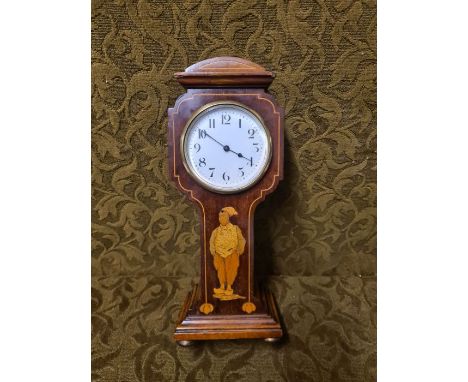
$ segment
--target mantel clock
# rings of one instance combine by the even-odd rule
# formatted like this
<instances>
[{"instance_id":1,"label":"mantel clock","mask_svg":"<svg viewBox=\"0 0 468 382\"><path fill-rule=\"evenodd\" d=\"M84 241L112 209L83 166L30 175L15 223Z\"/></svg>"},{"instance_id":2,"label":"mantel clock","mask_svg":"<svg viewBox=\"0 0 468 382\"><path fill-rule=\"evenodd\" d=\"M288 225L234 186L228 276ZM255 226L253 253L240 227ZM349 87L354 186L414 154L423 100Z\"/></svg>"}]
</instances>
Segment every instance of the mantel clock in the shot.
<instances>
[{"instance_id":1,"label":"mantel clock","mask_svg":"<svg viewBox=\"0 0 468 382\"><path fill-rule=\"evenodd\" d=\"M275 75L253 62L234 57L218 57L199 62L174 75L187 90L168 111L169 121L168 130L169 166L170 175L179 189L199 207L201 223L201 264L200 281L188 295L181 311L174 336L180 345L187 345L196 340L262 338L268 341L276 341L283 335L272 293L254 283L254 214L256 206L270 193L274 191L283 175L283 124L284 112L272 95L266 91Z\"/></svg>"}]
</instances>

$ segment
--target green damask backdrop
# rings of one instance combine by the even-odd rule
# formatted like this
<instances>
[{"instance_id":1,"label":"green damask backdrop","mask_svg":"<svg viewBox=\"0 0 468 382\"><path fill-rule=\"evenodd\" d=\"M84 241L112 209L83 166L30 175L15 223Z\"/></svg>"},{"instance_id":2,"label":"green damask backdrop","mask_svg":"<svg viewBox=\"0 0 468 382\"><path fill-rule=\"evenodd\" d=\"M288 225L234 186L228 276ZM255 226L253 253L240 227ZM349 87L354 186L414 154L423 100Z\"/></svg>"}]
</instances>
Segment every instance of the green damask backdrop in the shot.
<instances>
[{"instance_id":1,"label":"green damask backdrop","mask_svg":"<svg viewBox=\"0 0 468 382\"><path fill-rule=\"evenodd\" d=\"M94 1L92 8L92 381L375 381L376 362L376 1L199 0L195 1ZM277 73L270 90L286 110L285 178L277 190L258 208L256 218L256 271L267 276L276 297L288 335L284 341L276 346L256 341L225 341L199 344L191 348L177 347L171 337L179 307L198 274L198 218L196 208L181 195L167 176L167 109L184 90L173 78L173 73L203 59L225 55L247 58Z\"/></svg>"}]
</instances>

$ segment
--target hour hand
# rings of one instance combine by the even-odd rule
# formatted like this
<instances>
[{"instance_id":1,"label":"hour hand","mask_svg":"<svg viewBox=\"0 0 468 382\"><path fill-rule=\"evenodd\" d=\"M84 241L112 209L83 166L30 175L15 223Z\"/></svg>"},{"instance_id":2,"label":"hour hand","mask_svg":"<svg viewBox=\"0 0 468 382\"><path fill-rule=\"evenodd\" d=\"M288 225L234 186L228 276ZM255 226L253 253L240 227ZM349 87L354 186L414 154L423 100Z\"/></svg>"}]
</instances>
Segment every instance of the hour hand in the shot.
<instances>
[{"instance_id":1,"label":"hour hand","mask_svg":"<svg viewBox=\"0 0 468 382\"><path fill-rule=\"evenodd\" d=\"M240 158L245 158L243 159L249 160L248 158L244 157L242 153L238 153L230 149L229 145L225 145L220 142L209 134L207 132L206 135L207 136L211 139L217 143L221 146L222 146L224 151L227 152L231 152L235 154Z\"/></svg>"},{"instance_id":2,"label":"hour hand","mask_svg":"<svg viewBox=\"0 0 468 382\"><path fill-rule=\"evenodd\" d=\"M250 159L242 155L244 154L240 153L237 153L231 150L229 151L232 151L235 155L236 153L239 158L241 158L246 159L249 163L250 161L251 167L252 165L252 159L253 161L252 156Z\"/></svg>"}]
</instances>

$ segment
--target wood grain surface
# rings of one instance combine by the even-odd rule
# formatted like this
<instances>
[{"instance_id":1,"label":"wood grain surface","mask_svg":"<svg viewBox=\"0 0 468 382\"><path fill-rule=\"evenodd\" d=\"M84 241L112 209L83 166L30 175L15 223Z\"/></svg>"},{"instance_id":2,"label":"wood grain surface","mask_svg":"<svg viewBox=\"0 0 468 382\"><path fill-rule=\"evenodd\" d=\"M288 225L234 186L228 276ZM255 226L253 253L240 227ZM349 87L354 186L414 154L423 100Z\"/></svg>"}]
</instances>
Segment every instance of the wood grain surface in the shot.
<instances>
[{"instance_id":1,"label":"wood grain surface","mask_svg":"<svg viewBox=\"0 0 468 382\"><path fill-rule=\"evenodd\" d=\"M268 309L265 299L255 292L254 265L254 215L257 205L263 201L267 195L275 190L283 176L283 129L284 112L273 97L257 82L257 74L272 79L273 75L257 65L248 61L229 57L222 57L204 61L191 66L186 71L175 75L178 81L187 87L187 74L196 76L197 81L204 81L202 88L190 89L177 100L173 108L168 109L168 137L169 171L178 188L192 201L198 205L200 212L200 254L201 261L199 293L194 294L194 304L201 307L204 303L213 305L214 310L211 314L223 316L242 314L242 304L246 302L254 303L257 313L268 314ZM181 152L181 136L191 117L206 104L218 101L231 101L242 104L259 114L272 138L272 160L262 179L252 187L240 193L226 195L213 192L202 187L192 178L185 168ZM239 214L231 219L247 237L245 254L239 258L240 264L237 278L233 286L234 290L240 295L245 296L247 300L221 301L213 297L213 289L217 284L217 276L213 262L213 258L208 249L210 233L219 225L218 216L219 210L231 205ZM222 87L212 88L213 84L226 86L226 75L240 81L236 87ZM241 88L245 81L258 84L256 88ZM190 314L199 315L203 313L196 309L192 309ZM235 335L230 332L229 338ZM196 82L198 86L203 82Z\"/></svg>"}]
</instances>

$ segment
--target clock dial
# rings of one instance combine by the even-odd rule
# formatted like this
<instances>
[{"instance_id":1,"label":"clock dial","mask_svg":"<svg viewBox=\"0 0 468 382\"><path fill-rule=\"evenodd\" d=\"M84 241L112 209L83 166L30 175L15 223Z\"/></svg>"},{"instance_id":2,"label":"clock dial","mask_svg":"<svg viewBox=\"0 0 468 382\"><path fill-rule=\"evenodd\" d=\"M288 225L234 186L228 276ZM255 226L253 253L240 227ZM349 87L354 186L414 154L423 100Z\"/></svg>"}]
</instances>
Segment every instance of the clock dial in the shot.
<instances>
[{"instance_id":1,"label":"clock dial","mask_svg":"<svg viewBox=\"0 0 468 382\"><path fill-rule=\"evenodd\" d=\"M189 123L182 136L182 152L187 169L197 182L206 188L219 193L234 193L247 189L256 183L262 176L268 167L271 157L271 139L268 131L258 116L253 112L242 106L231 103L218 103L207 107L195 115Z\"/></svg>"}]
</instances>

